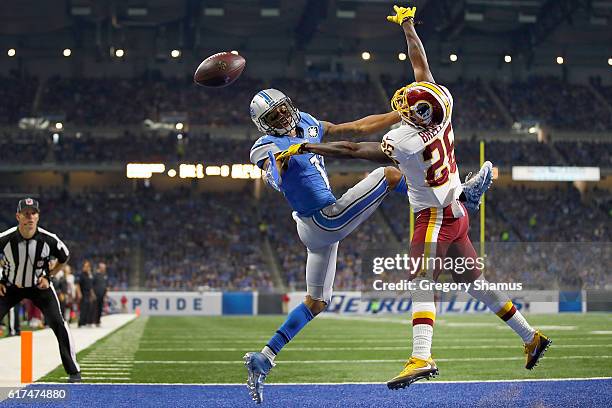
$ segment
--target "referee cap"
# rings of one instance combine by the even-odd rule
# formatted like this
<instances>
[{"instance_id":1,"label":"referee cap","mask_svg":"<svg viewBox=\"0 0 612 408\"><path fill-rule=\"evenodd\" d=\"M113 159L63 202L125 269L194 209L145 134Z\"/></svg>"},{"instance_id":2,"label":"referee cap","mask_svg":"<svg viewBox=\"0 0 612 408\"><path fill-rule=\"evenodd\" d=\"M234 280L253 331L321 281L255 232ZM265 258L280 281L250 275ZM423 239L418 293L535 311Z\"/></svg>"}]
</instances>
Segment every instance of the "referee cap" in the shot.
<instances>
[{"instance_id":1,"label":"referee cap","mask_svg":"<svg viewBox=\"0 0 612 408\"><path fill-rule=\"evenodd\" d=\"M17 208L17 212L20 212L27 208L30 208L36 210L37 212L41 211L39 209L39 202L36 200L32 198L24 198L19 201L18 204Z\"/></svg>"}]
</instances>

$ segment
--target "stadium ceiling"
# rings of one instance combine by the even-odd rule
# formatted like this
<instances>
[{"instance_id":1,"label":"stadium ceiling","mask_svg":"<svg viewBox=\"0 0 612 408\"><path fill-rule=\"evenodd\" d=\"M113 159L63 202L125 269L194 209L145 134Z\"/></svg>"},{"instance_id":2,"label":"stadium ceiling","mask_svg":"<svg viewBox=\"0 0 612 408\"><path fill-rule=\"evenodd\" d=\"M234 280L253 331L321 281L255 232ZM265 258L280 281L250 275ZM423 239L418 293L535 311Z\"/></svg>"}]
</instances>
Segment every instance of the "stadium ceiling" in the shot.
<instances>
[{"instance_id":1,"label":"stadium ceiling","mask_svg":"<svg viewBox=\"0 0 612 408\"><path fill-rule=\"evenodd\" d=\"M355 42L397 37L397 29L384 21L395 1L385 0L187 0L44 0L3 0L0 4L0 38L23 39L36 36L57 37L59 42L69 38L77 44L84 38L93 38L100 46L118 33L124 38L128 38L131 31L150 31L156 42L159 36L169 36L168 41L187 49L200 47L203 41L212 41L216 38L241 38L247 40L259 37L278 38L278 48L285 48L289 44L297 49L306 49L313 39L328 40L340 38ZM513 50L528 54L533 47L548 39L571 39L572 45L581 44L609 48L612 38L612 0L419 0L410 2L418 7L418 19L424 22L420 29L426 41L433 36L439 40L460 42L471 36L512 37Z\"/></svg>"}]
</instances>

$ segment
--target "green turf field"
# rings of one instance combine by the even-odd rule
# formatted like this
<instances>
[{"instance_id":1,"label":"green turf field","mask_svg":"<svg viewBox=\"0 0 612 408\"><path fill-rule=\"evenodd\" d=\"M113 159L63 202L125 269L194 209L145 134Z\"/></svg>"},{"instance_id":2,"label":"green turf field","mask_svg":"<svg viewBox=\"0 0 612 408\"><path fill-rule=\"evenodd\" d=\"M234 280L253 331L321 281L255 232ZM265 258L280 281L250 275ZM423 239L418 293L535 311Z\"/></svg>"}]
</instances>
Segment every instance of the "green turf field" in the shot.
<instances>
[{"instance_id":1,"label":"green turf field","mask_svg":"<svg viewBox=\"0 0 612 408\"><path fill-rule=\"evenodd\" d=\"M246 351L259 351L283 320L284 316L225 317L141 317L78 354L85 382L188 383L244 383L246 371L242 364L242 357ZM433 346L433 356L440 370L439 381L591 377L612 376L612 314L594 314L528 315L530 322L552 338L553 343L538 367L531 371L525 371L521 340L494 315L439 316L436 322ZM399 372L411 349L411 329L409 317L326 317L311 322L280 354L268 382L384 382ZM40 381L64 381L65 375L60 366Z\"/></svg>"}]
</instances>

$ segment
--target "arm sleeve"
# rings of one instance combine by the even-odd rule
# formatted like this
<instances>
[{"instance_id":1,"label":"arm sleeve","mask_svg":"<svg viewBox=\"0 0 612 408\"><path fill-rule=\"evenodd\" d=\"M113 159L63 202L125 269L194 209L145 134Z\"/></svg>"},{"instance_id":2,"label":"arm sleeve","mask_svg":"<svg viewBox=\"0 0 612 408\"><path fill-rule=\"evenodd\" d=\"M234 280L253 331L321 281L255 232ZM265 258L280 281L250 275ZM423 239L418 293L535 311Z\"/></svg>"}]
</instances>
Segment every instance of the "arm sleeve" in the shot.
<instances>
[{"instance_id":1,"label":"arm sleeve","mask_svg":"<svg viewBox=\"0 0 612 408\"><path fill-rule=\"evenodd\" d=\"M255 143L251 149L250 154L250 160L252 164L256 165L263 170L263 163L268 157L268 152L270 151L274 154L280 152L281 150L273 141L262 138Z\"/></svg>"},{"instance_id":2,"label":"arm sleeve","mask_svg":"<svg viewBox=\"0 0 612 408\"><path fill-rule=\"evenodd\" d=\"M6 283L8 280L8 273L7 269L11 267L10 266L3 252L0 252L0 283ZM7 241L2 239L1 241L0 239L0 248L4 248L7 244Z\"/></svg>"},{"instance_id":3,"label":"arm sleeve","mask_svg":"<svg viewBox=\"0 0 612 408\"><path fill-rule=\"evenodd\" d=\"M58 259L58 263L66 263L69 257L69 251L66 245L55 235L51 236L50 251L50 255Z\"/></svg>"}]
</instances>

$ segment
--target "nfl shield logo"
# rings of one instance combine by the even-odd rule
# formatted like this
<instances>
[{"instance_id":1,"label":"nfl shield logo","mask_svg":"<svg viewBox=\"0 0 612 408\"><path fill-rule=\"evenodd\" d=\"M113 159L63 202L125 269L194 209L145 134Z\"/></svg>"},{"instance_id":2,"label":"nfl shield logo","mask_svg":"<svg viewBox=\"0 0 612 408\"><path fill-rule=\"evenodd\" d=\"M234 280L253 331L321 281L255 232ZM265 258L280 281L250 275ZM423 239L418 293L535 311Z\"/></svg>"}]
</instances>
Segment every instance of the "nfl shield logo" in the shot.
<instances>
[{"instance_id":1,"label":"nfl shield logo","mask_svg":"<svg viewBox=\"0 0 612 408\"><path fill-rule=\"evenodd\" d=\"M310 126L307 130L308 136L313 138L318 136L319 130L317 126Z\"/></svg>"}]
</instances>

